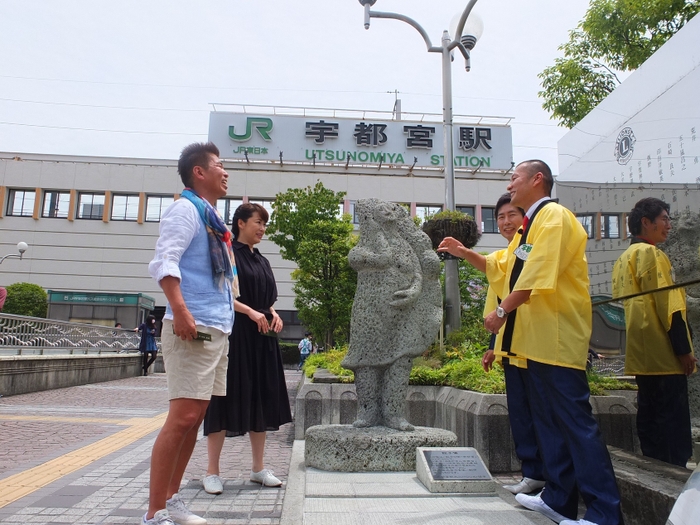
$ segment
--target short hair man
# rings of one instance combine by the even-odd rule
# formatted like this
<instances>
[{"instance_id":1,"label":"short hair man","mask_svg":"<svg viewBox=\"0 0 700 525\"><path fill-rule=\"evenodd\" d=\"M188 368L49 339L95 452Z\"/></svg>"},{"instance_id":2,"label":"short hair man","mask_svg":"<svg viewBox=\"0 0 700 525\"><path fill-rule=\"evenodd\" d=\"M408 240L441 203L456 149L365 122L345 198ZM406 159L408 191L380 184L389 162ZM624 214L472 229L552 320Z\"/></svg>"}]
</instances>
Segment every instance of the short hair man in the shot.
<instances>
[{"instance_id":1,"label":"short hair man","mask_svg":"<svg viewBox=\"0 0 700 525\"><path fill-rule=\"evenodd\" d=\"M516 494L516 500L525 507L539 512L562 525L580 524L622 525L620 498L610 458L593 415L589 400L590 393L585 370L592 323L588 270L585 254L587 234L571 212L550 199L554 179L547 164L539 160L521 162L513 172L508 190L511 194L511 204L526 210L522 234L516 235L511 244L512 254L505 262L487 257L486 273L490 283L505 278L506 286L500 306L485 317L485 327L494 334L503 329L502 349L527 360L529 381L530 407L544 465L546 484L539 496ZM579 490L588 506L584 519L576 522Z\"/></svg>"},{"instance_id":2,"label":"short hair man","mask_svg":"<svg viewBox=\"0 0 700 525\"><path fill-rule=\"evenodd\" d=\"M169 413L154 445L151 460L149 508L142 520L142 525L204 525L207 521L188 510L178 493L182 478L196 442L197 434L212 395L224 396L226 391L228 337L233 325L233 301L237 288L235 266L231 253L231 234L216 210L217 199L226 195L228 174L224 169L216 145L195 143L183 149L178 164L178 171L186 188L178 199L163 214L154 258L149 265L149 272L162 288L168 302L162 328L162 348L170 401Z\"/></svg>"},{"instance_id":3,"label":"short hair man","mask_svg":"<svg viewBox=\"0 0 700 525\"><path fill-rule=\"evenodd\" d=\"M655 293L648 293L624 301L627 336L626 345L625 372L629 375L635 375L638 388L637 430L643 455L684 467L692 454L692 443L687 378L695 369L696 359L693 354L692 341L686 318L686 299L684 290L679 288ZM673 273L669 257L655 245L665 242L671 229L668 204L656 198L646 198L638 201L628 216L629 231L632 235L631 244L615 263L613 270L613 296L619 297L642 292L648 292L673 284Z\"/></svg>"}]
</instances>

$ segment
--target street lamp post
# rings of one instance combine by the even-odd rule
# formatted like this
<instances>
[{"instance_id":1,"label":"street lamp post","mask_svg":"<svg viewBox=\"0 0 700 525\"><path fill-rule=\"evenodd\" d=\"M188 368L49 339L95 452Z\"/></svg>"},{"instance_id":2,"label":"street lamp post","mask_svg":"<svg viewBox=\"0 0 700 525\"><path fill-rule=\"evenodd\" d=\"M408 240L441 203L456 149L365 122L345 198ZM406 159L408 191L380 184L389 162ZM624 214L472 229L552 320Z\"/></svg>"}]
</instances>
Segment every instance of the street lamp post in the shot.
<instances>
[{"instance_id":1,"label":"street lamp post","mask_svg":"<svg viewBox=\"0 0 700 525\"><path fill-rule=\"evenodd\" d=\"M19 253L20 254L9 254L4 256L0 258L0 263L1 265L3 261L8 258L18 258L21 260L28 247L27 243L23 242L19 242L17 245L17 249Z\"/></svg>"},{"instance_id":2,"label":"street lamp post","mask_svg":"<svg viewBox=\"0 0 700 525\"><path fill-rule=\"evenodd\" d=\"M441 53L442 57L443 132L444 138L445 206L448 210L455 211L454 172L453 122L452 100L451 71L452 52L455 48L459 49L465 60L465 70L470 71L470 52L480 35L475 31L469 31L463 36L464 28L471 11L477 0L470 0L460 17L457 24L454 38L450 37L448 30L443 32L441 46L433 46L427 32L414 20L399 13L371 11L371 7L375 4L377 0L358 0L364 8L364 27L369 30L371 18L384 18L400 20L407 23L416 29L421 35L426 43L428 52ZM445 290L446 334L459 329L461 321L458 264L458 260L447 256L445 260Z\"/></svg>"}]
</instances>

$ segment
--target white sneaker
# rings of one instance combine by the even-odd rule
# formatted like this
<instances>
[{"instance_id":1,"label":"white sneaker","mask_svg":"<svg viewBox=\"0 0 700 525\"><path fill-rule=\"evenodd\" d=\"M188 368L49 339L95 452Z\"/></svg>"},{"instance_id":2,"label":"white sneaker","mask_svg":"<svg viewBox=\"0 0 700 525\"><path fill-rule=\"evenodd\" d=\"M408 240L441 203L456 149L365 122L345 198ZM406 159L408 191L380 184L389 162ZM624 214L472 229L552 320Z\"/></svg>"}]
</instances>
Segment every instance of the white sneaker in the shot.
<instances>
[{"instance_id":1,"label":"white sneaker","mask_svg":"<svg viewBox=\"0 0 700 525\"><path fill-rule=\"evenodd\" d=\"M563 521L568 519L554 510L550 507L541 499L540 495L532 496L520 493L515 496L516 501L526 508L538 512L557 523L561 523Z\"/></svg>"},{"instance_id":2,"label":"white sneaker","mask_svg":"<svg viewBox=\"0 0 700 525\"><path fill-rule=\"evenodd\" d=\"M171 520L179 525L206 525L207 520L201 517L196 515L190 511L182 500L180 495L176 492L170 499L166 501L166 508L170 516Z\"/></svg>"},{"instance_id":3,"label":"white sneaker","mask_svg":"<svg viewBox=\"0 0 700 525\"><path fill-rule=\"evenodd\" d=\"M218 475L206 475L203 479L203 483L204 489L207 493L217 495L223 493L223 483L221 479Z\"/></svg>"},{"instance_id":4,"label":"white sneaker","mask_svg":"<svg viewBox=\"0 0 700 525\"><path fill-rule=\"evenodd\" d=\"M141 525L174 525L173 521L169 515L167 510L163 509L156 512L152 519L146 519L146 513L142 518Z\"/></svg>"},{"instance_id":5,"label":"white sneaker","mask_svg":"<svg viewBox=\"0 0 700 525\"><path fill-rule=\"evenodd\" d=\"M545 481L536 480L528 477L523 477L521 481L516 484L510 485L504 485L503 488L514 494L524 493L528 494L536 491L543 488L545 485Z\"/></svg>"},{"instance_id":6,"label":"white sneaker","mask_svg":"<svg viewBox=\"0 0 700 525\"><path fill-rule=\"evenodd\" d=\"M576 520L570 520L566 519L561 521L559 525L599 525L597 524L584 519Z\"/></svg>"},{"instance_id":7,"label":"white sneaker","mask_svg":"<svg viewBox=\"0 0 700 525\"><path fill-rule=\"evenodd\" d=\"M263 486L272 487L277 487L282 485L282 483L279 479L275 477L273 471L267 469L263 469L262 471L256 472L251 471L250 478L251 481L262 484Z\"/></svg>"}]
</instances>

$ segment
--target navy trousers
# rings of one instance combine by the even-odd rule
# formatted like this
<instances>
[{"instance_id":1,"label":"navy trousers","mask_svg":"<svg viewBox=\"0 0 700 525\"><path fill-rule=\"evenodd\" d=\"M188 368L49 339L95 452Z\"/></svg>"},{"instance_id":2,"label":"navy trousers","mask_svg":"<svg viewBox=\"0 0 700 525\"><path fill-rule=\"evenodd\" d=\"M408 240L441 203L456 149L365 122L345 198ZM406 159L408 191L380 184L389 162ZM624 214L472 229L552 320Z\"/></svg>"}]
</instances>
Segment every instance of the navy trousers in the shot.
<instances>
[{"instance_id":1,"label":"navy trousers","mask_svg":"<svg viewBox=\"0 0 700 525\"><path fill-rule=\"evenodd\" d=\"M679 466L685 467L692 454L692 442L687 380L686 375L675 374L671 375L637 375L636 381L639 388L638 395L637 430L642 452L646 456Z\"/></svg>"},{"instance_id":2,"label":"navy trousers","mask_svg":"<svg viewBox=\"0 0 700 525\"><path fill-rule=\"evenodd\" d=\"M578 494L579 490L587 508L584 519L600 525L623 525L620 503L620 497L608 451L603 441L589 401L590 393L585 371L565 367L549 365L528 360L531 407L536 432L544 465L546 484L541 496L544 502L554 510L571 519L577 519Z\"/></svg>"},{"instance_id":3,"label":"navy trousers","mask_svg":"<svg viewBox=\"0 0 700 525\"><path fill-rule=\"evenodd\" d=\"M545 479L530 407L529 384L528 370L510 364L507 358L503 357L502 363L504 371L506 387L506 396L511 429L515 446L516 455L520 459L523 476L540 481Z\"/></svg>"}]
</instances>

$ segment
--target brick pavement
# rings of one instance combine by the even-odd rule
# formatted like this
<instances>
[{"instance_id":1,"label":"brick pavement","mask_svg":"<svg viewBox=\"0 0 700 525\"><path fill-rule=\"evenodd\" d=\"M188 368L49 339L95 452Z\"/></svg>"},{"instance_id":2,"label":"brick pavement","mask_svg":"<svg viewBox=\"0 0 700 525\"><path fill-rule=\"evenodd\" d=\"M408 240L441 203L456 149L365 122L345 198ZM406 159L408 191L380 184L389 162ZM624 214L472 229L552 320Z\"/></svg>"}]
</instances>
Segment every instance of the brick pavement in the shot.
<instances>
[{"instance_id":1,"label":"brick pavement","mask_svg":"<svg viewBox=\"0 0 700 525\"><path fill-rule=\"evenodd\" d=\"M35 524L41 525L138 523L147 506L150 451L167 407L167 392L164 375L154 375L10 397L0 398L0 523L4 525ZM221 496L210 496L202 490L201 481L206 465L206 444L204 438L197 443L181 493L194 511L206 514L209 524L279 524L285 488L264 488L247 480L251 459L247 437L227 439L222 456L222 474L226 479L226 491ZM292 423L269 435L265 463L284 481L288 473L294 432ZM287 371L287 381L292 399L301 375L295 371Z\"/></svg>"}]
</instances>

